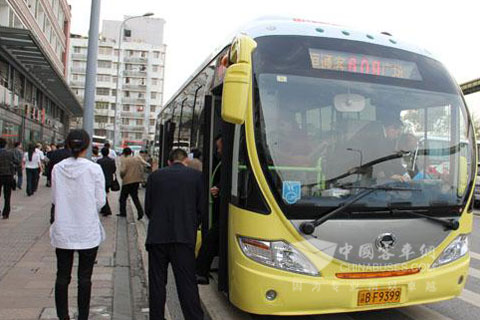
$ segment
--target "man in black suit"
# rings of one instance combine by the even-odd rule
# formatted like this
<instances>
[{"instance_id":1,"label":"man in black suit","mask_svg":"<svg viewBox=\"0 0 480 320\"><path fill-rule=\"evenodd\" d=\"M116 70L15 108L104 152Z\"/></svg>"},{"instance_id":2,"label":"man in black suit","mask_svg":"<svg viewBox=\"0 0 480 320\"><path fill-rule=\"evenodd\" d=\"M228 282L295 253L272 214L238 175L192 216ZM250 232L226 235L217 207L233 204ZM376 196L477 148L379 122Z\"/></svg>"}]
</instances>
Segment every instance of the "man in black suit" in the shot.
<instances>
[{"instance_id":1,"label":"man in black suit","mask_svg":"<svg viewBox=\"0 0 480 320\"><path fill-rule=\"evenodd\" d=\"M101 149L102 158L98 159L97 162L101 167L103 171L105 179L106 197L106 203L104 207L99 212L104 216L108 216L112 214L112 212L108 202L108 194L112 185L116 171L116 167L115 160L109 157L109 149L105 147Z\"/></svg>"},{"instance_id":2,"label":"man in black suit","mask_svg":"<svg viewBox=\"0 0 480 320\"><path fill-rule=\"evenodd\" d=\"M168 162L169 167L158 170L150 175L147 182L145 198L145 212L149 220L146 244L149 258L149 294L150 320L163 320L166 297L167 269L170 262L174 273L180 302L185 319L192 320L203 319L203 314L200 303L195 273L195 246L197 229L202 215L204 193L201 172L187 167L188 158L186 152L181 149L175 149L170 154Z\"/></svg>"}]
</instances>

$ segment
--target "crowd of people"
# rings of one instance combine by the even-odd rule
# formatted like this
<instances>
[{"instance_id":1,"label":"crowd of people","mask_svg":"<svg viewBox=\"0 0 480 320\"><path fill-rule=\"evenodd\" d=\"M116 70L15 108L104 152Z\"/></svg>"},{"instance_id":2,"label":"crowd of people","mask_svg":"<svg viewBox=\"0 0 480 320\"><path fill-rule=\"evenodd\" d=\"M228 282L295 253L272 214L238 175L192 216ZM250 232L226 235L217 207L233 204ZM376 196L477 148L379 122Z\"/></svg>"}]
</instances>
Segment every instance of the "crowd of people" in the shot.
<instances>
[{"instance_id":1,"label":"crowd of people","mask_svg":"<svg viewBox=\"0 0 480 320\"><path fill-rule=\"evenodd\" d=\"M12 190L22 190L24 172L26 176L26 195L31 198L36 192L42 175L46 177L46 187L51 187L52 201L50 213L50 239L57 256L57 275L55 285L55 301L58 319L70 319L68 313L68 293L75 251L79 254L78 277L78 319L88 319L92 283L91 279L98 248L106 236L99 215L112 216L112 209L109 204L108 195L111 191L120 191L118 217L127 217L126 203L129 196L133 199L139 221L146 215L149 219L146 244L149 260L149 285L150 319L164 319L165 289L168 264L172 264L182 309L186 319L203 319L197 284L208 284L208 273L214 256L218 254L218 223L219 189L221 161L216 161L210 196L214 215L213 226L206 236L197 259L194 255L198 229L202 219L206 197L203 184L201 153L194 150L193 157L181 149L172 150L168 162L169 166L152 173L152 159L146 150L135 155L130 148L124 148L121 155L117 156L108 143L101 147L91 145L90 137L85 130L75 129L70 132L64 144L46 146L30 144L25 151L19 141L10 149L6 149L7 141L0 137L0 190L4 195L3 220L10 217L10 198ZM138 191L142 186L146 188L144 210L138 196ZM222 153L222 139L218 136L215 141L218 155ZM91 157L86 155L91 147Z\"/></svg>"}]
</instances>

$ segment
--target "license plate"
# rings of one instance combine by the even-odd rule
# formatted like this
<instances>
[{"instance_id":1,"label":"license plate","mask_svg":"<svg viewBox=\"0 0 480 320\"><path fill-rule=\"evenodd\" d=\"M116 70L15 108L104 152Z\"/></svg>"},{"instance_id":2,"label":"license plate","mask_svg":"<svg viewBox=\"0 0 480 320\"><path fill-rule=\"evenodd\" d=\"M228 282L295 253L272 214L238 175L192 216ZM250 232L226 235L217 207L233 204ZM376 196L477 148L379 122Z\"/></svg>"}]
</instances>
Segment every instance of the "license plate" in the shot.
<instances>
[{"instance_id":1,"label":"license plate","mask_svg":"<svg viewBox=\"0 0 480 320\"><path fill-rule=\"evenodd\" d=\"M401 288L393 288L391 289L364 290L360 290L358 293L358 300L357 302L358 306L371 305L383 304L396 303L400 303L401 292Z\"/></svg>"}]
</instances>

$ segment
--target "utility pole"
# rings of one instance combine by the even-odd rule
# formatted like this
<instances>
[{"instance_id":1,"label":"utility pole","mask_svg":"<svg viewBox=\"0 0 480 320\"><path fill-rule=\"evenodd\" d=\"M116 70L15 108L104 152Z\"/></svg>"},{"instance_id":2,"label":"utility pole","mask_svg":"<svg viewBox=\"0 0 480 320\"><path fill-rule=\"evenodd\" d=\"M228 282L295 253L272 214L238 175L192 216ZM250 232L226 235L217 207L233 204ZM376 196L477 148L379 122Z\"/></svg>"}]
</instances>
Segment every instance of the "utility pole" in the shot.
<instances>
[{"instance_id":1,"label":"utility pole","mask_svg":"<svg viewBox=\"0 0 480 320\"><path fill-rule=\"evenodd\" d=\"M83 127L89 135L91 140L93 140L94 109L95 101L96 85L97 55L98 51L99 29L100 4L101 0L91 0L91 7L90 24L88 44L87 62L85 86L84 104L83 123ZM87 157L91 158L91 148L88 148Z\"/></svg>"}]
</instances>

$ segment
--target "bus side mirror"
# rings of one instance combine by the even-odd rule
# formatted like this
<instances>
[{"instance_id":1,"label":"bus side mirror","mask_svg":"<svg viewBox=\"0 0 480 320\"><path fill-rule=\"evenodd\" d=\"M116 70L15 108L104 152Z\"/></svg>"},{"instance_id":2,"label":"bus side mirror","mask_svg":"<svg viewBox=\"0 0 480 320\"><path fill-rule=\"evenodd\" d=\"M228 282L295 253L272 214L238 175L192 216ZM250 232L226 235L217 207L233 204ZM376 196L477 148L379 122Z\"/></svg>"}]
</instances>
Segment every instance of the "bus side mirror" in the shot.
<instances>
[{"instance_id":1,"label":"bus side mirror","mask_svg":"<svg viewBox=\"0 0 480 320\"><path fill-rule=\"evenodd\" d=\"M234 124L243 124L245 120L250 88L252 73L251 63L236 63L227 68L224 78L222 100L221 116L224 121Z\"/></svg>"}]
</instances>

